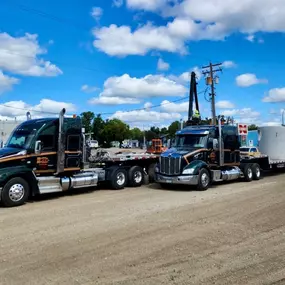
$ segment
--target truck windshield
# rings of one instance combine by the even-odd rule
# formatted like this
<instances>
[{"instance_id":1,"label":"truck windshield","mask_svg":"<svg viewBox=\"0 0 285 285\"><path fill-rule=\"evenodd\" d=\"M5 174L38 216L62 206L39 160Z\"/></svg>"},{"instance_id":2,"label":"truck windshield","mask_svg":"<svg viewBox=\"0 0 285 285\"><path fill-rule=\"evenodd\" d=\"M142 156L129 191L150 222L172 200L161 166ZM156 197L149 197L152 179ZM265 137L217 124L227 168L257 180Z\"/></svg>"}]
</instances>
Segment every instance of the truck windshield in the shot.
<instances>
[{"instance_id":1,"label":"truck windshield","mask_svg":"<svg viewBox=\"0 0 285 285\"><path fill-rule=\"evenodd\" d=\"M43 125L42 123L40 124L31 124L21 125L13 131L8 140L7 139L6 147L23 149L27 149L30 145L33 138L36 133Z\"/></svg>"},{"instance_id":2,"label":"truck windshield","mask_svg":"<svg viewBox=\"0 0 285 285\"><path fill-rule=\"evenodd\" d=\"M206 146L207 140L207 135L191 135L187 134L189 135L180 135L176 137L174 147L178 149L188 149L199 148L203 148Z\"/></svg>"}]
</instances>

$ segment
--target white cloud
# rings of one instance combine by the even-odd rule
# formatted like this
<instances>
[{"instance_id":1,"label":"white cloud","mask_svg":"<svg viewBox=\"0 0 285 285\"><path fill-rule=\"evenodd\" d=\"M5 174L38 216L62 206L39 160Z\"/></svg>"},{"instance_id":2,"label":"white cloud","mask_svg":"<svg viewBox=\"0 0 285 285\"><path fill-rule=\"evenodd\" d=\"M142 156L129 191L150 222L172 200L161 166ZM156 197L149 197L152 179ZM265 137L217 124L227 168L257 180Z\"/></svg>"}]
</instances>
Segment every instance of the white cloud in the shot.
<instances>
[{"instance_id":1,"label":"white cloud","mask_svg":"<svg viewBox=\"0 0 285 285\"><path fill-rule=\"evenodd\" d=\"M18 121L19 120L25 120L27 111L30 111L32 117L36 118L49 116L53 115L49 113L58 113L63 109L61 108L66 108L66 112L68 113L76 111L76 108L74 104L70 103L56 101L48 99L43 99L36 105L31 105L21 100L19 101L11 101L1 104L0 105L0 113L3 119L11 119L16 117Z\"/></svg>"},{"instance_id":2,"label":"white cloud","mask_svg":"<svg viewBox=\"0 0 285 285\"><path fill-rule=\"evenodd\" d=\"M235 107L233 103L227 100L220 100L222 101L218 101L216 104L216 108L223 109L230 109Z\"/></svg>"},{"instance_id":3,"label":"white cloud","mask_svg":"<svg viewBox=\"0 0 285 285\"><path fill-rule=\"evenodd\" d=\"M157 50L175 52L181 52L185 51L184 43L180 38L172 37L168 32L167 28L163 27L157 27L150 24L147 24L139 28L133 32L129 26L118 26L113 24L108 27L104 27L92 30L95 37L93 44L96 48L102 51L111 56L143 55L147 53L152 50Z\"/></svg>"},{"instance_id":4,"label":"white cloud","mask_svg":"<svg viewBox=\"0 0 285 285\"><path fill-rule=\"evenodd\" d=\"M138 110L140 111L132 111L128 112L118 111L110 117L110 119L115 118L117 118L127 123L133 123L137 124L145 122L150 122L153 124L162 123L166 121L170 122L175 120L179 120L181 118L181 114L177 113L162 112L152 111L142 110Z\"/></svg>"},{"instance_id":5,"label":"white cloud","mask_svg":"<svg viewBox=\"0 0 285 285\"><path fill-rule=\"evenodd\" d=\"M163 59L159 58L157 65L157 69L163 71L168 70L170 67L169 63L165 62Z\"/></svg>"},{"instance_id":6,"label":"white cloud","mask_svg":"<svg viewBox=\"0 0 285 285\"><path fill-rule=\"evenodd\" d=\"M268 83L268 80L266 79L259 79L255 74L249 73L245 73L247 74L243 74L236 77L236 84L241 87L247 87L258 84L264 84Z\"/></svg>"},{"instance_id":7,"label":"white cloud","mask_svg":"<svg viewBox=\"0 0 285 285\"><path fill-rule=\"evenodd\" d=\"M126 3L127 3L127 7L131 9L143 10L150 11L154 11L161 7L169 1L167 0L127 0Z\"/></svg>"},{"instance_id":8,"label":"white cloud","mask_svg":"<svg viewBox=\"0 0 285 285\"><path fill-rule=\"evenodd\" d=\"M91 14L91 15L95 20L99 20L101 17L103 13L103 9L99 7L92 7Z\"/></svg>"},{"instance_id":9,"label":"white cloud","mask_svg":"<svg viewBox=\"0 0 285 285\"><path fill-rule=\"evenodd\" d=\"M174 81L164 77L160 75L148 75L141 78L131 77L127 74L117 77L116 76L108 78L104 83L104 89L100 95L100 96L105 97L137 98L135 99L142 98L158 97L175 96L182 96L188 91L183 85L179 84Z\"/></svg>"},{"instance_id":10,"label":"white cloud","mask_svg":"<svg viewBox=\"0 0 285 285\"><path fill-rule=\"evenodd\" d=\"M268 95L269 96L265 96L262 101L265 102L285 102L285 87L281 88L276 88L269 90Z\"/></svg>"},{"instance_id":11,"label":"white cloud","mask_svg":"<svg viewBox=\"0 0 285 285\"><path fill-rule=\"evenodd\" d=\"M151 102L147 102L144 104L144 108L148 111L150 110L153 105Z\"/></svg>"},{"instance_id":12,"label":"white cloud","mask_svg":"<svg viewBox=\"0 0 285 285\"><path fill-rule=\"evenodd\" d=\"M235 62L231 61L226 61L224 62L223 62L222 66L225 68L232 68L236 67L236 66Z\"/></svg>"},{"instance_id":13,"label":"white cloud","mask_svg":"<svg viewBox=\"0 0 285 285\"><path fill-rule=\"evenodd\" d=\"M255 35L249 35L245 38L249 41L252 42L254 42L255 38Z\"/></svg>"},{"instance_id":14,"label":"white cloud","mask_svg":"<svg viewBox=\"0 0 285 285\"><path fill-rule=\"evenodd\" d=\"M26 33L25 36L19 37L13 37L6 33L0 33L0 67L3 71L7 71L16 74L24 75L29 76L56 76L63 73L60 69L49 61L46 61L37 57L40 55L45 54L48 52L39 46L36 34L30 34Z\"/></svg>"},{"instance_id":15,"label":"white cloud","mask_svg":"<svg viewBox=\"0 0 285 285\"><path fill-rule=\"evenodd\" d=\"M85 92L86 93L91 93L99 90L99 88L94 86L90 86L86 84L81 87L81 91Z\"/></svg>"},{"instance_id":16,"label":"white cloud","mask_svg":"<svg viewBox=\"0 0 285 285\"><path fill-rule=\"evenodd\" d=\"M88 104L97 105L113 105L130 104L137 104L141 102L140 100L135 98L119 97L107 97L100 95L102 96L91 98L88 102L90 103Z\"/></svg>"},{"instance_id":17,"label":"white cloud","mask_svg":"<svg viewBox=\"0 0 285 285\"><path fill-rule=\"evenodd\" d=\"M239 31L245 35L251 35L247 38L251 41L257 32L285 32L285 26L284 9L282 0L273 0L269 2L265 0L240 0L237 4L236 0L205 0L201 6L200 0L180 0L176 1L166 0L127 0L127 7L132 9L156 12L168 18L170 16L175 18L164 25L158 26L147 24L132 31L130 27L126 26L119 27L115 25L95 30L94 35L96 38L94 42L94 46L112 56L143 55L152 50L186 53L187 49L184 45L190 41L205 40L223 40L228 36Z\"/></svg>"},{"instance_id":18,"label":"white cloud","mask_svg":"<svg viewBox=\"0 0 285 285\"><path fill-rule=\"evenodd\" d=\"M13 86L14 85L19 83L19 79L12 77L10 77L6 75L5 76L1 70L0 71L0 94L6 91L8 91L12 90Z\"/></svg>"},{"instance_id":19,"label":"white cloud","mask_svg":"<svg viewBox=\"0 0 285 285\"><path fill-rule=\"evenodd\" d=\"M202 76L202 72L200 68L196 66L189 71L184 72L178 76L174 75L169 75L168 78L180 84L185 84L190 82L190 80L191 72L194 71L196 75L196 80L198 81L200 80Z\"/></svg>"},{"instance_id":20,"label":"white cloud","mask_svg":"<svg viewBox=\"0 0 285 285\"><path fill-rule=\"evenodd\" d=\"M169 100L163 100L161 104L161 110L165 112L183 113L188 112L189 106L189 102L176 103L168 101Z\"/></svg>"},{"instance_id":21,"label":"white cloud","mask_svg":"<svg viewBox=\"0 0 285 285\"><path fill-rule=\"evenodd\" d=\"M225 110L221 111L221 114L225 116L233 116L235 119L236 117L240 119L243 118L249 119L250 118L256 118L260 116L260 112L255 111L250 108L241 108L243 109L239 109Z\"/></svg>"},{"instance_id":22,"label":"white cloud","mask_svg":"<svg viewBox=\"0 0 285 285\"><path fill-rule=\"evenodd\" d=\"M112 5L118 8L122 6L123 4L123 0L113 0L113 1Z\"/></svg>"}]
</instances>

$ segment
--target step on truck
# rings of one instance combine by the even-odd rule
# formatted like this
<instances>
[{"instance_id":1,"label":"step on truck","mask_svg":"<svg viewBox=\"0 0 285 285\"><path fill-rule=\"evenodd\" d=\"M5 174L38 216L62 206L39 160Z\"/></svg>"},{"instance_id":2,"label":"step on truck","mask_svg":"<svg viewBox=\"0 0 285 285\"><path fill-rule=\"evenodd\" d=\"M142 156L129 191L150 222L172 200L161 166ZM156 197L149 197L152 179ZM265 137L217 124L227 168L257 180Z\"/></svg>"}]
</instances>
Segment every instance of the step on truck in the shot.
<instances>
[{"instance_id":1,"label":"step on truck","mask_svg":"<svg viewBox=\"0 0 285 285\"><path fill-rule=\"evenodd\" d=\"M242 179L246 181L259 180L261 176L261 170L270 167L269 157L265 155L257 158L245 158L241 157L239 148L240 144L238 133L238 127L234 125L222 125L220 119L217 125L190 125L177 132L174 146L168 150L161 154L159 161L155 168L155 181L160 184L163 188L167 188L171 185L175 184L194 185L199 190L207 190L212 182L226 181Z\"/></svg>"},{"instance_id":2,"label":"step on truck","mask_svg":"<svg viewBox=\"0 0 285 285\"><path fill-rule=\"evenodd\" d=\"M94 158L90 160L86 146L85 136L80 117L73 116L72 118L65 117L66 110L64 108L60 113L58 118L34 119L28 118L28 120L20 124L11 134L4 147L0 149L0 201L1 205L6 207L23 205L30 196L56 192L63 192L73 189L95 187L102 183L107 183L113 189L121 189L127 186L137 187L142 185L145 177L154 175L154 166L158 160L158 156L147 154L120 154L106 155L101 153Z\"/></svg>"}]
</instances>

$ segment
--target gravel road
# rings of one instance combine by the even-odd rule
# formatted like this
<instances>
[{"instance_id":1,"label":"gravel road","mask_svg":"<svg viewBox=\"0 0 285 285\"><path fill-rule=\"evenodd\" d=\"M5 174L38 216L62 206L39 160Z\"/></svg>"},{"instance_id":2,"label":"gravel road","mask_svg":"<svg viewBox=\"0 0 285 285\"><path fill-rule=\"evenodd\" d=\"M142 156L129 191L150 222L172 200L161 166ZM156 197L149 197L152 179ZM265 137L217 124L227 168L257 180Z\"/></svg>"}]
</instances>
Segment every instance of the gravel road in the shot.
<instances>
[{"instance_id":1,"label":"gravel road","mask_svg":"<svg viewBox=\"0 0 285 285\"><path fill-rule=\"evenodd\" d=\"M285 283L285 174L266 177L258 182L246 183L231 183L215 186L204 192L177 190L165 191L154 185L134 189L130 188L120 191L103 190L65 196L55 195L42 198L18 208L0 209L0 285L79 284L155 284L281 284Z\"/></svg>"}]
</instances>

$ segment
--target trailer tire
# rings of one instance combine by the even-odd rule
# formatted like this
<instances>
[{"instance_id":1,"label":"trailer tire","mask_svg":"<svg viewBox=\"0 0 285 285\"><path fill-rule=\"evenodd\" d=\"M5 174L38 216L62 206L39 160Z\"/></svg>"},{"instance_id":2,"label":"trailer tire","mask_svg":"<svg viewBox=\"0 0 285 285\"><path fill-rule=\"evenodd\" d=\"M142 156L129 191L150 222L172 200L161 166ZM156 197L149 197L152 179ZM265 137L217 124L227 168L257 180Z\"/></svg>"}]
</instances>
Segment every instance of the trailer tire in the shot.
<instances>
[{"instance_id":1,"label":"trailer tire","mask_svg":"<svg viewBox=\"0 0 285 285\"><path fill-rule=\"evenodd\" d=\"M253 173L252 164L246 164L244 167L243 172L244 176L244 180L247 182L251 182L253 179Z\"/></svg>"},{"instance_id":2,"label":"trailer tire","mask_svg":"<svg viewBox=\"0 0 285 285\"><path fill-rule=\"evenodd\" d=\"M208 170L204 168L202 168L199 173L198 177L198 181L197 190L204 191L208 189L211 183L211 178L210 174Z\"/></svg>"},{"instance_id":3,"label":"trailer tire","mask_svg":"<svg viewBox=\"0 0 285 285\"><path fill-rule=\"evenodd\" d=\"M260 180L261 176L261 169L259 165L260 164L255 163L252 165L253 179L254 180Z\"/></svg>"},{"instance_id":4,"label":"trailer tire","mask_svg":"<svg viewBox=\"0 0 285 285\"><path fill-rule=\"evenodd\" d=\"M143 169L139 166L134 166L130 168L128 172L128 182L129 186L134 187L140 187L144 182L144 173Z\"/></svg>"},{"instance_id":5,"label":"trailer tire","mask_svg":"<svg viewBox=\"0 0 285 285\"><path fill-rule=\"evenodd\" d=\"M117 168L112 172L110 176L110 180L111 188L115 190L119 190L124 188L127 184L127 171L123 168Z\"/></svg>"},{"instance_id":6,"label":"trailer tire","mask_svg":"<svg viewBox=\"0 0 285 285\"><path fill-rule=\"evenodd\" d=\"M1 193L1 205L5 207L11 207L20 206L26 203L28 199L29 195L30 189L29 185L27 181L20 177L14 177L16 178L11 178L4 186Z\"/></svg>"}]
</instances>

